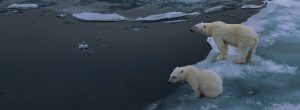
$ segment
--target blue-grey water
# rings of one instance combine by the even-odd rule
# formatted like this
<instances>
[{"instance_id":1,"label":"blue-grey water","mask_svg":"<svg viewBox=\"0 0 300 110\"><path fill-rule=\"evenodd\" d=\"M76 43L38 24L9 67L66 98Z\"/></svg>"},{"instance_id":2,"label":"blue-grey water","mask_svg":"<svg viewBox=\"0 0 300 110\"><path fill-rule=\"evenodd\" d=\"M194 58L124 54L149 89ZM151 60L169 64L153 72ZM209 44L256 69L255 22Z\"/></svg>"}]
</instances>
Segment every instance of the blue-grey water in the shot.
<instances>
[{"instance_id":1,"label":"blue-grey water","mask_svg":"<svg viewBox=\"0 0 300 110\"><path fill-rule=\"evenodd\" d=\"M300 72L298 68L300 65L299 51L300 52L299 38L300 30L300 14L295 10L300 10L300 0L273 0L263 9L257 14L248 19L248 21L243 23L253 28L258 34L261 40L253 60L251 63L243 65L234 64L232 61L237 54L236 50L231 48L229 51L229 55L225 61L213 62L217 55L218 51L212 39L210 37L208 41L212 46L213 49L205 60L194 65L199 68L211 69L218 72L223 77L224 83L224 91L223 95L215 99L197 99L191 88L186 85L180 87L171 95L154 103L149 105L146 109L151 110L300 110Z\"/></svg>"}]
</instances>

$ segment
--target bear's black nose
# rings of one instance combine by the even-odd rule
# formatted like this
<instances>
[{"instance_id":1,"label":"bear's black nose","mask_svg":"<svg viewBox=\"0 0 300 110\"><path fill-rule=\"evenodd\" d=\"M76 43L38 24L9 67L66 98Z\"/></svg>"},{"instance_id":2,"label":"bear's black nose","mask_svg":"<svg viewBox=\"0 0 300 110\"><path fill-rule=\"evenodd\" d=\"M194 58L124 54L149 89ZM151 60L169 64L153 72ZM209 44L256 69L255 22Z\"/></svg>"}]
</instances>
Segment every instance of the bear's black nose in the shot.
<instances>
[{"instance_id":1,"label":"bear's black nose","mask_svg":"<svg viewBox=\"0 0 300 110\"><path fill-rule=\"evenodd\" d=\"M191 28L190 31L190 32L194 32Z\"/></svg>"}]
</instances>

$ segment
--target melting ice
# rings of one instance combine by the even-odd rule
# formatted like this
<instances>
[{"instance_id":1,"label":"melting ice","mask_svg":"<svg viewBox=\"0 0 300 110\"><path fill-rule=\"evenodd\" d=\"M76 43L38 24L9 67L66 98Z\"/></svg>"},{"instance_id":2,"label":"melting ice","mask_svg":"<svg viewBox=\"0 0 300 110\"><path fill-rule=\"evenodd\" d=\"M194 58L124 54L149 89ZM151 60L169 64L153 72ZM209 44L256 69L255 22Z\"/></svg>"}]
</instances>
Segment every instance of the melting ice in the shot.
<instances>
[{"instance_id":1,"label":"melting ice","mask_svg":"<svg viewBox=\"0 0 300 110\"><path fill-rule=\"evenodd\" d=\"M299 110L300 100L300 72L297 68L300 64L299 52L300 50L300 19L300 13L296 12L300 9L300 0L274 0L269 2L267 6L258 13L250 18L243 24L251 27L257 32L260 38L260 43L254 56L252 62L241 65L235 64L231 61L237 56L237 50L234 48L230 48L227 58L223 61L215 61L218 51L212 39L208 37L208 41L213 48L206 59L194 65L198 68L210 69L218 72L223 77L224 83L224 90L223 95L215 99L200 99L196 98L194 93L188 85L184 84L178 88L171 94L167 98L161 99L148 106L145 110L220 110L218 109L227 110Z\"/></svg>"}]
</instances>

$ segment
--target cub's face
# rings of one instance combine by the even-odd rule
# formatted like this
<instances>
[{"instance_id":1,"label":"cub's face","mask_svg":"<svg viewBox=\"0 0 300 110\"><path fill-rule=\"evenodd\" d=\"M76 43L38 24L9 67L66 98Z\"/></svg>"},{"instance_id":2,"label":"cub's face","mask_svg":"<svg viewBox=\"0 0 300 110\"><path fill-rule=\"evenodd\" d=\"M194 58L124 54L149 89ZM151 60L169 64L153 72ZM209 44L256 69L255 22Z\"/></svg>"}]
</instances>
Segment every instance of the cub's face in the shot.
<instances>
[{"instance_id":1,"label":"cub's face","mask_svg":"<svg viewBox=\"0 0 300 110\"><path fill-rule=\"evenodd\" d=\"M180 67L176 67L170 75L170 77L168 81L169 84L173 84L183 80L184 76L184 68Z\"/></svg>"},{"instance_id":2,"label":"cub's face","mask_svg":"<svg viewBox=\"0 0 300 110\"><path fill-rule=\"evenodd\" d=\"M194 26L189 30L192 32L194 32L199 33L204 35L208 35L207 31L208 33L208 27L207 29L208 25L207 27L208 24L206 23L200 22L202 23L199 23Z\"/></svg>"}]
</instances>

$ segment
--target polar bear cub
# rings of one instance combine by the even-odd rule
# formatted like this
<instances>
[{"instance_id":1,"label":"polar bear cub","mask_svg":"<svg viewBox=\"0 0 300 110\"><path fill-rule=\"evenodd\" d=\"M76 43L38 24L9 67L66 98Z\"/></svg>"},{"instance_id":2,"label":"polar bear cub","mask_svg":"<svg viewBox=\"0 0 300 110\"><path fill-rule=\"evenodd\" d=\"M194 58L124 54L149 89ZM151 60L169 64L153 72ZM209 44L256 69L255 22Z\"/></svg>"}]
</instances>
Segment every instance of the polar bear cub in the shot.
<instances>
[{"instance_id":1,"label":"polar bear cub","mask_svg":"<svg viewBox=\"0 0 300 110\"><path fill-rule=\"evenodd\" d=\"M222 60L226 57L228 49L228 45L230 45L238 48L239 54L237 58L236 58L234 62L239 64L244 63L246 63L246 61L250 61L255 50L259 42L259 39L257 35L253 30L246 26L239 24L227 24L221 21L218 21L209 23L204 23L202 22L197 24L193 27L189 31L200 33L208 36L212 36L217 47L219 49L220 53L217 58L217 60Z\"/></svg>"},{"instance_id":2,"label":"polar bear cub","mask_svg":"<svg viewBox=\"0 0 300 110\"><path fill-rule=\"evenodd\" d=\"M190 85L197 95L198 97L203 96L207 97L208 98L213 98L218 96L222 93L223 89L223 81L218 74L212 71L206 70L200 70L190 65L182 67L176 67L172 73L171 72L170 78L168 81L169 85L170 84L176 83L180 81L185 81Z\"/></svg>"}]
</instances>

